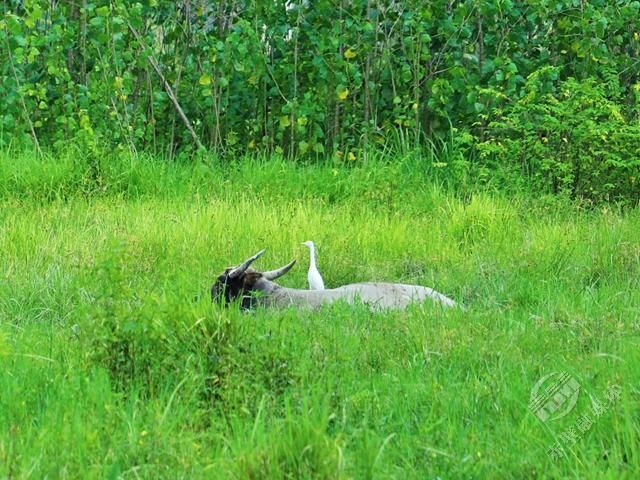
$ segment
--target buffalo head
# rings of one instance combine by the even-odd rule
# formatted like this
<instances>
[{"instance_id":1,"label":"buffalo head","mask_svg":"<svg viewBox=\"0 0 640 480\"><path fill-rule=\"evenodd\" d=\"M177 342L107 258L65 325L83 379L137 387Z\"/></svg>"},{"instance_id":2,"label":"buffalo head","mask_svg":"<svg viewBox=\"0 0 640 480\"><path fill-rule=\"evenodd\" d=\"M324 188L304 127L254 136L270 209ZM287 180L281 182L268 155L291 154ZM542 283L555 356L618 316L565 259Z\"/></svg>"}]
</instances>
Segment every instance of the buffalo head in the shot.
<instances>
[{"instance_id":1,"label":"buffalo head","mask_svg":"<svg viewBox=\"0 0 640 480\"><path fill-rule=\"evenodd\" d=\"M250 268L251 264L263 255L266 250L263 249L238 266L225 269L223 273L219 275L211 288L211 297L213 302L221 303L225 305L239 299L242 308L247 309L251 308L255 305L256 294L262 291L261 287L265 284L262 280L273 281L286 273L292 268L296 261L295 259L288 264L275 270L264 272L260 272Z\"/></svg>"}]
</instances>

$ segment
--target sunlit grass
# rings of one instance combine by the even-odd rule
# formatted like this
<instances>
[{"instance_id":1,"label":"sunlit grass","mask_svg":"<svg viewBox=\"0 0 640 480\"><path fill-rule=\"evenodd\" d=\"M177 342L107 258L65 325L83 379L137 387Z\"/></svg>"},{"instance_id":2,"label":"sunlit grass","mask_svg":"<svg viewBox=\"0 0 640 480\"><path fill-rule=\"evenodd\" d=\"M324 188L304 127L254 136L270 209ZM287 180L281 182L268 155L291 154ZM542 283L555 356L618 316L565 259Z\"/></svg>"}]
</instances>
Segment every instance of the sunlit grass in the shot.
<instances>
[{"instance_id":1,"label":"sunlit grass","mask_svg":"<svg viewBox=\"0 0 640 480\"><path fill-rule=\"evenodd\" d=\"M459 195L397 166L355 169L326 165L295 167L280 161L216 169L200 165L163 167L146 160L103 180L103 191L66 171L46 185L38 172L9 164L3 160L0 182L0 477L276 478L482 478L573 477L632 478L639 467L639 424L640 222L639 212L584 211L559 200L482 193ZM401 313L371 313L363 307L334 306L319 312L221 310L208 302L208 288L216 273L263 248L268 250L257 266L272 269L296 257L300 263L281 280L288 286L306 288L307 249L300 242L313 239L319 250L319 265L328 287L363 280L401 281L431 286L469 307L445 312L426 304ZM528 408L531 389L541 376L554 371L569 371L582 386L576 407L563 419L543 424ZM590 406L589 395L601 396L611 384L621 385L622 395L574 445L564 443L566 457L553 461L546 451Z\"/></svg>"}]
</instances>

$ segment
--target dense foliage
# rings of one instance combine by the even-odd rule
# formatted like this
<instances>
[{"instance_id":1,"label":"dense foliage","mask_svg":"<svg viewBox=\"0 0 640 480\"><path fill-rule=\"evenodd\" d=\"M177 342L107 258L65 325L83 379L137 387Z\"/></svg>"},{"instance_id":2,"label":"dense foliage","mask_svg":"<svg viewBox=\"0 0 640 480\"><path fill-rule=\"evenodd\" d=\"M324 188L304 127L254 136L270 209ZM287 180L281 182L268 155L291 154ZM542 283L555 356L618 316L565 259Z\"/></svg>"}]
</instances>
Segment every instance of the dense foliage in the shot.
<instances>
[{"instance_id":1,"label":"dense foliage","mask_svg":"<svg viewBox=\"0 0 640 480\"><path fill-rule=\"evenodd\" d=\"M640 179L640 122L627 120L622 111L617 76L606 83L598 83L592 79L578 81L572 78L562 82L557 92L552 93L544 89L545 78L555 76L555 68L542 69L529 78L525 86L525 94L506 109L496 109L494 119L489 122L485 140L477 145L481 155L490 163L492 158L509 164L512 168L525 170L551 190L590 199L608 199L637 198Z\"/></svg>"},{"instance_id":2,"label":"dense foliage","mask_svg":"<svg viewBox=\"0 0 640 480\"><path fill-rule=\"evenodd\" d=\"M214 2L149 0L137 3L114 0L63 2L8 0L0 6L0 45L3 107L0 113L0 144L21 144L29 140L47 146L64 146L71 140L83 146L105 145L167 153L187 152L200 145L222 155L250 152L279 153L291 157L330 156L340 162L366 160L369 151L392 144L414 147L432 146L438 137L449 136L466 157L483 165L532 166L544 185L595 198L637 198L638 165L629 159L637 159L640 86L640 32L638 28L639 1L538 0L531 2L472 0L457 1L333 0L268 1L224 0ZM580 125L583 131L573 135L560 135L556 125ZM612 145L598 146L591 143L604 135ZM608 115L604 133L599 131L603 115ZM593 170L591 179L584 176L584 170Z\"/></svg>"}]
</instances>

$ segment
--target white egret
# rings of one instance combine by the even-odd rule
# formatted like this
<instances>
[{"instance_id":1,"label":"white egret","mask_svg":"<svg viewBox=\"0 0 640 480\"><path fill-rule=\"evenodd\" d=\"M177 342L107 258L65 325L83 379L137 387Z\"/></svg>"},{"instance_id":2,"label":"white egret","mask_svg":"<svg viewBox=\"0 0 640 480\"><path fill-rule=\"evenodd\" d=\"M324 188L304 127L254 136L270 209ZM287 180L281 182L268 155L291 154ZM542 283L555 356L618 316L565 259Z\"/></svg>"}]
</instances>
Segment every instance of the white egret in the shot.
<instances>
[{"instance_id":1,"label":"white egret","mask_svg":"<svg viewBox=\"0 0 640 480\"><path fill-rule=\"evenodd\" d=\"M325 288L323 280L321 275L317 268L316 263L315 245L314 245L313 241L307 241L302 244L310 248L310 263L308 272L308 276L309 288L312 290L324 290Z\"/></svg>"}]
</instances>

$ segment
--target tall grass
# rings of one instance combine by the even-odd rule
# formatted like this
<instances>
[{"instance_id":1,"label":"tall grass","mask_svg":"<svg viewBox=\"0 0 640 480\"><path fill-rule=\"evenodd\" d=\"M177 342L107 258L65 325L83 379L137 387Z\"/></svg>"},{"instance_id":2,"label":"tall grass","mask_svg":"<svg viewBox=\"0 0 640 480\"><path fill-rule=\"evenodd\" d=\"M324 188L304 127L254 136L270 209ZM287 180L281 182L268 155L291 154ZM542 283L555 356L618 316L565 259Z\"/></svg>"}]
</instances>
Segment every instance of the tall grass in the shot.
<instances>
[{"instance_id":1,"label":"tall grass","mask_svg":"<svg viewBox=\"0 0 640 480\"><path fill-rule=\"evenodd\" d=\"M25 150L0 151L0 199L29 199L43 202L79 197L115 196L128 199L171 197L178 195L214 196L235 195L240 191L247 196L293 200L304 198L318 199L328 203L349 201L394 207L425 199L422 194L435 188L456 196L478 192L497 191L527 197L532 186L523 178L513 178L511 173L494 171L490 174L479 165L465 160L463 151L450 138L417 150L406 143L392 141L386 150L368 152L366 162L322 158L304 163L295 163L280 157L249 156L234 160L224 160L205 154L188 159L161 159L145 154L133 154L123 151L109 152L72 148L60 153L46 155L41 159ZM556 196L552 203L558 204Z\"/></svg>"},{"instance_id":2,"label":"tall grass","mask_svg":"<svg viewBox=\"0 0 640 480\"><path fill-rule=\"evenodd\" d=\"M225 164L162 164L142 157L87 173L76 166L91 164L71 157L43 162L4 154L0 168L0 477L215 478L524 478L633 478L640 467L638 416L640 293L640 216L637 211L585 210L560 200L477 192L462 194L404 161L351 168L325 164L295 166L278 160ZM339 305L316 312L290 310L243 313L209 304L208 288L217 272L266 246L268 250L258 267L275 268L296 257L300 262L281 283L306 289L307 238L318 244L320 266L328 287L363 280L401 281L432 286L469 307L445 312L426 304L404 312L370 313L366 308ZM544 374L569 371L582 386L575 409L561 420L543 423L528 409L532 387ZM601 397L611 384L621 385L621 397L572 445L560 436L591 408L590 394ZM546 450L560 440L564 456L554 461Z\"/></svg>"}]
</instances>

